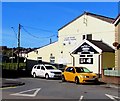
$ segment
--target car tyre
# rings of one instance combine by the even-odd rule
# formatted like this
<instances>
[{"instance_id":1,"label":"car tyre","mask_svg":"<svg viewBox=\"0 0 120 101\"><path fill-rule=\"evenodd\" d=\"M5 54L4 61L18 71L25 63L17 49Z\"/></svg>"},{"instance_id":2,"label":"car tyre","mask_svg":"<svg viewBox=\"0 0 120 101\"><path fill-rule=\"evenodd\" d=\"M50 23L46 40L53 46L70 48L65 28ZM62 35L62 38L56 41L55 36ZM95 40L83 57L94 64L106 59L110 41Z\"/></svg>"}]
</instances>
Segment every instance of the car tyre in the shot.
<instances>
[{"instance_id":1,"label":"car tyre","mask_svg":"<svg viewBox=\"0 0 120 101\"><path fill-rule=\"evenodd\" d=\"M79 84L79 78L77 76L75 79L75 83L78 84Z\"/></svg>"},{"instance_id":2,"label":"car tyre","mask_svg":"<svg viewBox=\"0 0 120 101\"><path fill-rule=\"evenodd\" d=\"M62 75L62 82L65 82L66 81L64 75Z\"/></svg>"},{"instance_id":3,"label":"car tyre","mask_svg":"<svg viewBox=\"0 0 120 101\"><path fill-rule=\"evenodd\" d=\"M49 79L49 75L47 73L45 76L46 79Z\"/></svg>"},{"instance_id":4,"label":"car tyre","mask_svg":"<svg viewBox=\"0 0 120 101\"><path fill-rule=\"evenodd\" d=\"M36 78L36 73L33 73L33 77Z\"/></svg>"}]
</instances>

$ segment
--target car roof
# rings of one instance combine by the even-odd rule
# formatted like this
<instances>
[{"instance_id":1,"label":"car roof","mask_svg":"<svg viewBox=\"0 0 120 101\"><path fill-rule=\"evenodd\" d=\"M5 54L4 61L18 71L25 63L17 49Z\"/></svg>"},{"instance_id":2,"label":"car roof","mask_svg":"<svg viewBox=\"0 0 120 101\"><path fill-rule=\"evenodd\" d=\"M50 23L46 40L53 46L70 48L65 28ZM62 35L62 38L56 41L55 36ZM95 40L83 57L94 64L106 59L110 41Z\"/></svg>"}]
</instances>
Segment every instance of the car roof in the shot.
<instances>
[{"instance_id":1,"label":"car roof","mask_svg":"<svg viewBox=\"0 0 120 101\"><path fill-rule=\"evenodd\" d=\"M69 67L74 67L81 68L85 68L87 67L77 66L66 66Z\"/></svg>"},{"instance_id":2,"label":"car roof","mask_svg":"<svg viewBox=\"0 0 120 101\"><path fill-rule=\"evenodd\" d=\"M75 68L85 68L87 67L83 67L73 66L67 66L66 68L72 67Z\"/></svg>"},{"instance_id":3,"label":"car roof","mask_svg":"<svg viewBox=\"0 0 120 101\"><path fill-rule=\"evenodd\" d=\"M41 66L42 65L47 66L51 66L53 65L45 64L37 64L33 66Z\"/></svg>"}]
</instances>

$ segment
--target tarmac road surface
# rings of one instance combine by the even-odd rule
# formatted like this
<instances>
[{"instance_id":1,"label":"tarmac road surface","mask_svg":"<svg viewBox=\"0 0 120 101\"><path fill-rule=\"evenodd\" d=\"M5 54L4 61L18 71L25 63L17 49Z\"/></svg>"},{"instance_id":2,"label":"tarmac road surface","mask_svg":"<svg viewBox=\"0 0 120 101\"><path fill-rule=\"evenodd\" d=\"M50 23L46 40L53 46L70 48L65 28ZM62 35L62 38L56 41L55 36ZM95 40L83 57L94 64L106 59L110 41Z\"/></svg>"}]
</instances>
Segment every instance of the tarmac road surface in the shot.
<instances>
[{"instance_id":1,"label":"tarmac road surface","mask_svg":"<svg viewBox=\"0 0 120 101\"><path fill-rule=\"evenodd\" d=\"M74 83L67 82L63 82L60 80L51 80L53 79L48 80L41 78L21 78L17 79L12 79L15 81L23 82L26 84L22 86L17 86L0 89L2 90L2 101L20 101L18 100L23 99L22 101L25 99L26 99L25 101L31 101L30 99L33 99L33 101L40 101L44 99L48 100L49 101L54 99L57 100L64 100L62 99L77 101L83 101L87 99L95 100L95 101L99 99L99 100L112 101L116 101L120 100L120 97L118 97L118 88L113 88L102 85L103 84L99 85L91 84L77 85ZM5 99L7 100L4 100Z\"/></svg>"}]
</instances>

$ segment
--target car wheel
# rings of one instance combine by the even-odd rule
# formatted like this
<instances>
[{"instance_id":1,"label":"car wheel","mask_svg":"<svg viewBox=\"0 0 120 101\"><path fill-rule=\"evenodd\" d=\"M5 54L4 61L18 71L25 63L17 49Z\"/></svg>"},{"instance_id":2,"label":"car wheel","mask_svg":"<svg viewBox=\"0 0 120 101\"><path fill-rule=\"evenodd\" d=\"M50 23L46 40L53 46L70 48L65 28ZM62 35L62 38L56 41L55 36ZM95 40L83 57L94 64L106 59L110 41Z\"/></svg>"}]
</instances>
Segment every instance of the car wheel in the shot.
<instances>
[{"instance_id":1,"label":"car wheel","mask_svg":"<svg viewBox=\"0 0 120 101\"><path fill-rule=\"evenodd\" d=\"M75 83L78 84L79 84L79 78L77 76L75 79Z\"/></svg>"},{"instance_id":2,"label":"car wheel","mask_svg":"<svg viewBox=\"0 0 120 101\"><path fill-rule=\"evenodd\" d=\"M62 75L62 82L65 82L66 81L64 75Z\"/></svg>"},{"instance_id":3,"label":"car wheel","mask_svg":"<svg viewBox=\"0 0 120 101\"><path fill-rule=\"evenodd\" d=\"M49 79L49 75L47 73L45 76L46 79Z\"/></svg>"},{"instance_id":4,"label":"car wheel","mask_svg":"<svg viewBox=\"0 0 120 101\"><path fill-rule=\"evenodd\" d=\"M33 77L36 78L36 73L33 73Z\"/></svg>"}]
</instances>

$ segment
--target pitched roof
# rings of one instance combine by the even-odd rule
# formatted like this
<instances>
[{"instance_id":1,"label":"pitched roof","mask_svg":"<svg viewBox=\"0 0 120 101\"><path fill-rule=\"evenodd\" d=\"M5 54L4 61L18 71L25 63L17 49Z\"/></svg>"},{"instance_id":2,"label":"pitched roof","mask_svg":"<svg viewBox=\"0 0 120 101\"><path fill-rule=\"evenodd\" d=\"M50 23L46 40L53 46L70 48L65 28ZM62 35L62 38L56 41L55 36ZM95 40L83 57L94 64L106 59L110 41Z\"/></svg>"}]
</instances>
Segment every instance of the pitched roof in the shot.
<instances>
[{"instance_id":1,"label":"pitched roof","mask_svg":"<svg viewBox=\"0 0 120 101\"><path fill-rule=\"evenodd\" d=\"M102 52L115 52L115 50L111 47L109 46L105 43L101 41L93 40L89 40L90 42L102 50Z\"/></svg>"},{"instance_id":2,"label":"pitched roof","mask_svg":"<svg viewBox=\"0 0 120 101\"><path fill-rule=\"evenodd\" d=\"M115 24L115 27L120 21L120 13L116 18L113 23Z\"/></svg>"},{"instance_id":3,"label":"pitched roof","mask_svg":"<svg viewBox=\"0 0 120 101\"><path fill-rule=\"evenodd\" d=\"M77 54L77 53L82 51L81 47L82 45L87 43L88 44L92 47L89 49L91 52L94 51L94 53L100 52L101 49L101 52L113 52L114 54L115 50L111 47L109 46L105 43L101 41L95 40L84 40L82 44L71 52L73 54Z\"/></svg>"},{"instance_id":4,"label":"pitched roof","mask_svg":"<svg viewBox=\"0 0 120 101\"><path fill-rule=\"evenodd\" d=\"M96 14L88 12L84 12L84 13L71 21L59 29L58 30L58 31L62 29L66 26L68 25L79 18L84 15L88 15L96 18L107 22L110 23L114 23L112 22L116 19L108 17L101 15Z\"/></svg>"},{"instance_id":5,"label":"pitched roof","mask_svg":"<svg viewBox=\"0 0 120 101\"><path fill-rule=\"evenodd\" d=\"M116 19L108 17L96 14L90 13L86 13L86 15L90 15L91 16L99 19L105 21L109 23L111 23Z\"/></svg>"}]
</instances>

